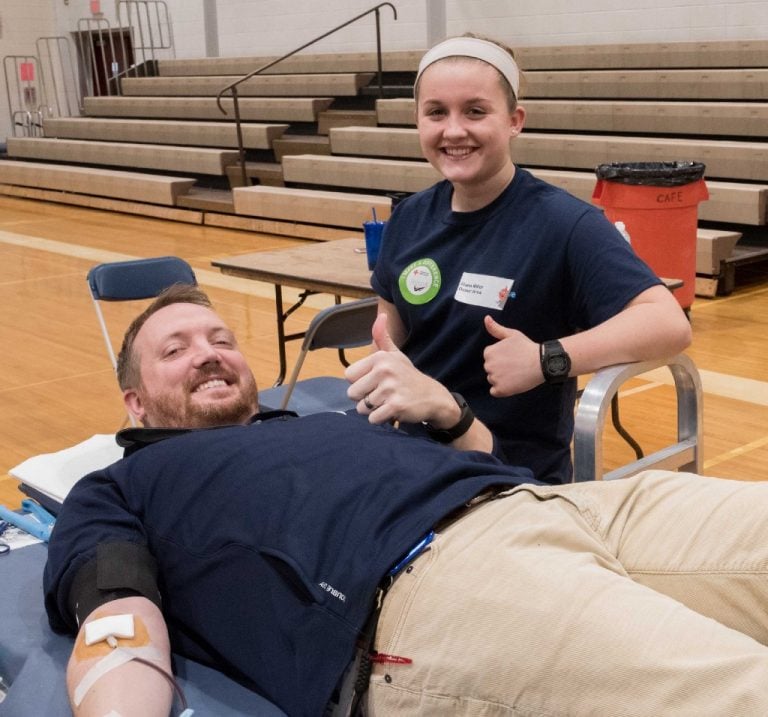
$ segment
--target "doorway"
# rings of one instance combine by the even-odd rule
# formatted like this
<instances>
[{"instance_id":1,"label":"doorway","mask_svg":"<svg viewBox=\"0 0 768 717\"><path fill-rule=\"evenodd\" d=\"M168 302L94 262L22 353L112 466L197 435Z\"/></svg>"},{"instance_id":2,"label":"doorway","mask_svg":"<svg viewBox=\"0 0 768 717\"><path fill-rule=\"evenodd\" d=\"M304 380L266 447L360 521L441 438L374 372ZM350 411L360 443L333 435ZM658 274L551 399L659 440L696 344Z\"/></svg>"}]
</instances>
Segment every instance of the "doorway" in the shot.
<instances>
[{"instance_id":1,"label":"doorway","mask_svg":"<svg viewBox=\"0 0 768 717\"><path fill-rule=\"evenodd\" d=\"M80 67L82 68L82 76L85 80L85 94L93 96L120 95L120 90L116 77L123 76L126 70L134 65L134 54L131 33L129 29L97 29L76 33Z\"/></svg>"}]
</instances>

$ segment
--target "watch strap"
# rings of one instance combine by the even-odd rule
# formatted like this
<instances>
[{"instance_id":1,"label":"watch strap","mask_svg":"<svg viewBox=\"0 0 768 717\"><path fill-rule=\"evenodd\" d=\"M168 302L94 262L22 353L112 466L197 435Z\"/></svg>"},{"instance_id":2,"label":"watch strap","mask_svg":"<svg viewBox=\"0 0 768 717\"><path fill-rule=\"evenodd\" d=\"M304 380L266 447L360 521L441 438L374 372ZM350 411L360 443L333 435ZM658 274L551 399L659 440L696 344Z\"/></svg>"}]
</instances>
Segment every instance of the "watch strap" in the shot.
<instances>
[{"instance_id":1,"label":"watch strap","mask_svg":"<svg viewBox=\"0 0 768 717\"><path fill-rule=\"evenodd\" d=\"M450 443L462 436L469 430L475 418L474 414L466 401L461 394L455 392L451 392L452 396L461 409L461 414L458 422L451 427L445 429L433 427L429 422L424 422L428 434L430 438L441 443Z\"/></svg>"}]
</instances>

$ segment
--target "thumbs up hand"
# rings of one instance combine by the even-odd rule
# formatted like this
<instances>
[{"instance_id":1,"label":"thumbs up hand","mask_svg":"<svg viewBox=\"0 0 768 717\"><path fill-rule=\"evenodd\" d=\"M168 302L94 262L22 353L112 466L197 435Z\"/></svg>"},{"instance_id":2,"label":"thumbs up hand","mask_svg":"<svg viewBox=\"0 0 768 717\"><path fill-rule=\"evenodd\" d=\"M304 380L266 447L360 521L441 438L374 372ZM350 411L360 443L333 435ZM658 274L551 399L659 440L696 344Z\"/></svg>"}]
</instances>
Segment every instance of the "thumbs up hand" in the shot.
<instances>
[{"instance_id":1,"label":"thumbs up hand","mask_svg":"<svg viewBox=\"0 0 768 717\"><path fill-rule=\"evenodd\" d=\"M539 353L539 346L520 331L503 326L487 315L484 320L486 331L498 341L484 349L484 367L490 387L490 394L495 397L504 397L522 393L535 387L543 382Z\"/></svg>"},{"instance_id":2,"label":"thumbs up hand","mask_svg":"<svg viewBox=\"0 0 768 717\"><path fill-rule=\"evenodd\" d=\"M399 349L389 334L387 326L387 314L382 312L377 317L372 327L372 336L375 349L383 351L399 351Z\"/></svg>"},{"instance_id":3,"label":"thumbs up hand","mask_svg":"<svg viewBox=\"0 0 768 717\"><path fill-rule=\"evenodd\" d=\"M372 326L373 353L349 366L344 375L351 384L347 391L349 398L357 402L357 411L363 415L367 415L370 422L378 424L394 421L413 423L428 421L437 425L454 425L459 418L461 412L449 391L439 383L417 369L406 355L399 350L387 328L387 313L381 312Z\"/></svg>"}]
</instances>

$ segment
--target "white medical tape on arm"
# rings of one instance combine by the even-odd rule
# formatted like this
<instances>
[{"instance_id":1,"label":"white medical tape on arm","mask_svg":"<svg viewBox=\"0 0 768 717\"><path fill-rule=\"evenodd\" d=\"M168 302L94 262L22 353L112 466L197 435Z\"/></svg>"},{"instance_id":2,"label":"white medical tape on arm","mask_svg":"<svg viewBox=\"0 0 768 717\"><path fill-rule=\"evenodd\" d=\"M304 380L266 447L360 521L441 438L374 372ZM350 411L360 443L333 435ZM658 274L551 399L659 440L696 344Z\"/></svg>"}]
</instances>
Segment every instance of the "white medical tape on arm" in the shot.
<instances>
[{"instance_id":1,"label":"white medical tape on arm","mask_svg":"<svg viewBox=\"0 0 768 717\"><path fill-rule=\"evenodd\" d=\"M463 56L481 60L496 68L508 81L517 99L519 95L520 73L518 66L513 57L504 49L495 43L477 38L463 37L459 37L446 40L433 47L425 53L420 62L414 86L416 86L422 74L431 64L448 57Z\"/></svg>"},{"instance_id":2,"label":"white medical tape on arm","mask_svg":"<svg viewBox=\"0 0 768 717\"><path fill-rule=\"evenodd\" d=\"M77 708L93 685L106 674L114 669L135 659L152 663L154 667L168 677L161 665L162 655L158 650L152 647L130 648L117 647L99 661L88 671L74 690L73 701Z\"/></svg>"},{"instance_id":3,"label":"white medical tape on arm","mask_svg":"<svg viewBox=\"0 0 768 717\"><path fill-rule=\"evenodd\" d=\"M105 641L113 648L117 646L116 638L132 639L135 635L134 618L133 614L120 614L116 615L111 615L93 620L85 624L85 632L84 639L87 646L103 641Z\"/></svg>"}]
</instances>

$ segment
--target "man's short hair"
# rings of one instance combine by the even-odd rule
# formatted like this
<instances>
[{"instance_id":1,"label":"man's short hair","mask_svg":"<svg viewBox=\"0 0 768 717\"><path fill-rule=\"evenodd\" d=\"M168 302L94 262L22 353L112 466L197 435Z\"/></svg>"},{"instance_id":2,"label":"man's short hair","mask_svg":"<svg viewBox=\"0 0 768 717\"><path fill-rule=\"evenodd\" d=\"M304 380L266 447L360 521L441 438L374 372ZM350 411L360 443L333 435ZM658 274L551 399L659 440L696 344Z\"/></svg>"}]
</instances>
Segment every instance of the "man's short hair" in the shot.
<instances>
[{"instance_id":1,"label":"man's short hair","mask_svg":"<svg viewBox=\"0 0 768 717\"><path fill-rule=\"evenodd\" d=\"M138 387L141 379L139 359L134 350L134 343L137 335L142 327L151 316L164 307L179 303L187 303L212 308L212 304L207 294L194 285L184 284L174 284L160 293L146 309L134 319L126 331L120 351L117 358L117 378L121 390Z\"/></svg>"}]
</instances>

